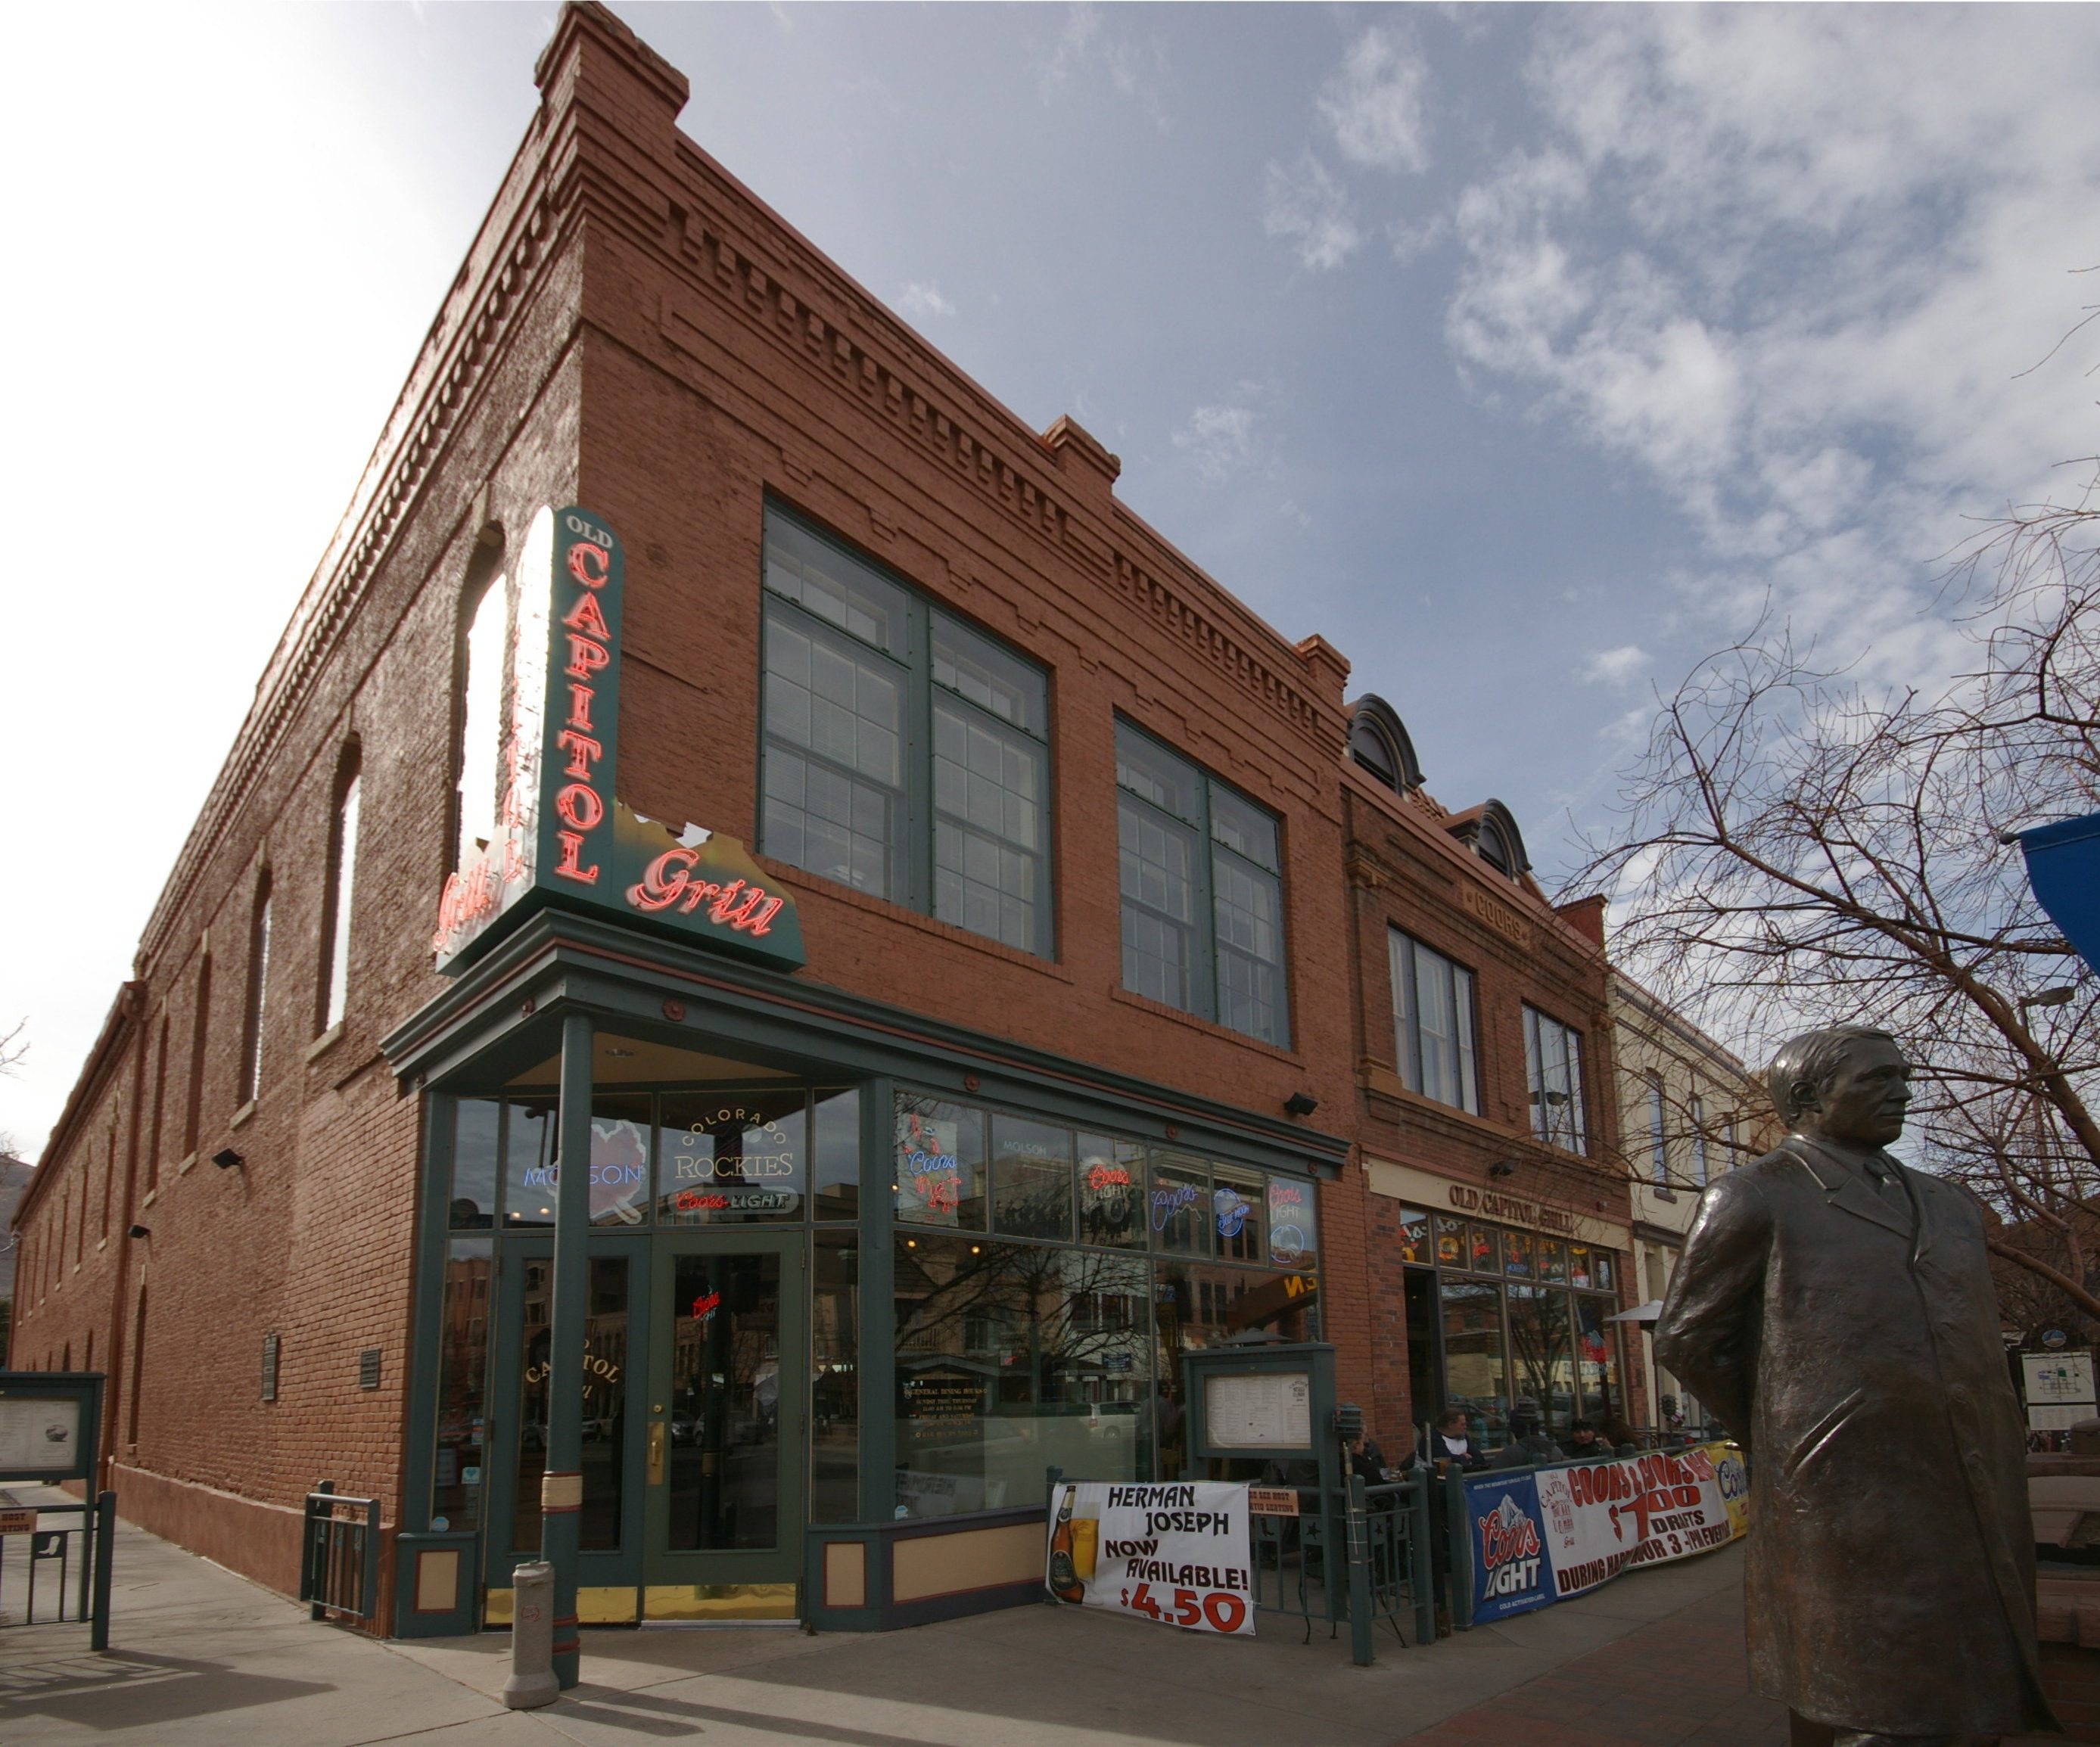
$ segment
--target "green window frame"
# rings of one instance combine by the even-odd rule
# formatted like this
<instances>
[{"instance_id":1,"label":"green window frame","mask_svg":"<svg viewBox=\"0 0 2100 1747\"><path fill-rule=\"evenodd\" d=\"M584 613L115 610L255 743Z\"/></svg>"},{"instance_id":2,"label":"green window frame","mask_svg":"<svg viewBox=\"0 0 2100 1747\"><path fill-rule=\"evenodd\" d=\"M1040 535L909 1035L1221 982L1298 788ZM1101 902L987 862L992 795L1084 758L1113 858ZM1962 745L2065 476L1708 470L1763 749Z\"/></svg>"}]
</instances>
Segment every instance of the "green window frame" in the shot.
<instances>
[{"instance_id":1,"label":"green window frame","mask_svg":"<svg viewBox=\"0 0 2100 1747\"><path fill-rule=\"evenodd\" d=\"M1051 783L1048 669L931 602L869 559L770 502L764 527L759 850L770 857L1039 956L1054 957L1049 805Z\"/></svg>"},{"instance_id":2,"label":"green window frame","mask_svg":"<svg viewBox=\"0 0 2100 1747\"><path fill-rule=\"evenodd\" d=\"M1122 986L1127 990L1282 1048L1290 1043L1280 823L1277 816L1118 716L1115 722L1122 932Z\"/></svg>"}]
</instances>

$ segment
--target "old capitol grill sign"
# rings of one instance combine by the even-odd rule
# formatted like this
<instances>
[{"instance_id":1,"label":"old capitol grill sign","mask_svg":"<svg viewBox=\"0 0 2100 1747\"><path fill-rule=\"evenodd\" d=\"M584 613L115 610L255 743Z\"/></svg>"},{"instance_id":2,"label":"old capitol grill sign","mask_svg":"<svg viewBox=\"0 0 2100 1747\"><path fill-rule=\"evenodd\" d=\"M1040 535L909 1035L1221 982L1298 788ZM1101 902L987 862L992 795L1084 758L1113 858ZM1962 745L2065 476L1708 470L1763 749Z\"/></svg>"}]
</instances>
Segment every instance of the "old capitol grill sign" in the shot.
<instances>
[{"instance_id":1,"label":"old capitol grill sign","mask_svg":"<svg viewBox=\"0 0 2100 1747\"><path fill-rule=\"evenodd\" d=\"M792 971L806 960L792 896L770 889L741 841L688 823L679 832L623 806L615 793L623 558L620 541L602 518L575 505L537 511L522 550L510 620L500 770L502 787L491 840L462 842L460 864L444 885L432 945L440 971L458 970L536 908L549 904L617 915Z\"/></svg>"}]
</instances>

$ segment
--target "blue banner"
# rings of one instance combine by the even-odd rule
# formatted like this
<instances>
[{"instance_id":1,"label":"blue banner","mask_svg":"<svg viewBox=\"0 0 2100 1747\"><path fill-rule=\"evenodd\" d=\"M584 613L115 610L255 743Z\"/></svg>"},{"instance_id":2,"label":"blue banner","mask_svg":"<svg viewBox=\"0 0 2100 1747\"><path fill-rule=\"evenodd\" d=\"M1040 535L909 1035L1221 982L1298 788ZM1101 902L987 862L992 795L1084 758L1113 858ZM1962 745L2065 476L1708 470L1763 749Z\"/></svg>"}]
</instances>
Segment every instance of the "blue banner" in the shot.
<instances>
[{"instance_id":1,"label":"blue banner","mask_svg":"<svg viewBox=\"0 0 2100 1747\"><path fill-rule=\"evenodd\" d=\"M2089 967L2100 970L2100 814L2092 814L2018 833L2029 880L2038 902Z\"/></svg>"},{"instance_id":2,"label":"blue banner","mask_svg":"<svg viewBox=\"0 0 2100 1747\"><path fill-rule=\"evenodd\" d=\"M1473 1574L1473 1617L1476 1623L1487 1622L1542 1606L1555 1599L1546 1557L1536 1476L1529 1471L1512 1471L1507 1475L1487 1474L1469 1476L1465 1482L1466 1520Z\"/></svg>"}]
</instances>

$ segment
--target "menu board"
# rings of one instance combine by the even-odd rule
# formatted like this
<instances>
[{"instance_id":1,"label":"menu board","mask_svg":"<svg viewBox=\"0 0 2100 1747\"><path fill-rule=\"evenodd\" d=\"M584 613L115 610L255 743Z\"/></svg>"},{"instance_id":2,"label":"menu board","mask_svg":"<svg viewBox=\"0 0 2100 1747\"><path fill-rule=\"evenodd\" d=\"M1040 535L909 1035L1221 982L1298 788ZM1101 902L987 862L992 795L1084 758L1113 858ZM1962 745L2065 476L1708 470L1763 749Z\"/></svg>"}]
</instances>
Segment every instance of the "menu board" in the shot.
<instances>
[{"instance_id":1,"label":"menu board","mask_svg":"<svg viewBox=\"0 0 2100 1747\"><path fill-rule=\"evenodd\" d=\"M1212 1375L1206 1381L1206 1438L1212 1449L1308 1449L1311 1447L1311 1379L1307 1372Z\"/></svg>"},{"instance_id":2,"label":"menu board","mask_svg":"<svg viewBox=\"0 0 2100 1747\"><path fill-rule=\"evenodd\" d=\"M0 1396L0 1476L17 1477L70 1471L79 1466L81 1401L74 1398Z\"/></svg>"}]
</instances>

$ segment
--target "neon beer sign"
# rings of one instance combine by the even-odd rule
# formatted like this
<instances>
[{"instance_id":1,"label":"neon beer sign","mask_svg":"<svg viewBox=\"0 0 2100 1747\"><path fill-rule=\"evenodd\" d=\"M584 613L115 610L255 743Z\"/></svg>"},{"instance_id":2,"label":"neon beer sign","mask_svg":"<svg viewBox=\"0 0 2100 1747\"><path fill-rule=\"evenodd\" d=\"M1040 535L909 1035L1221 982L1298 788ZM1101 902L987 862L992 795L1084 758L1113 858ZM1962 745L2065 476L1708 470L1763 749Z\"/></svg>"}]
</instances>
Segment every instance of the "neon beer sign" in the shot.
<instances>
[{"instance_id":1,"label":"neon beer sign","mask_svg":"<svg viewBox=\"0 0 2100 1747\"><path fill-rule=\"evenodd\" d=\"M493 837L485 847L469 842L442 893L431 945L441 971L459 967L514 922L546 903L599 911L740 951L791 970L805 960L792 898L770 890L741 842L689 824L681 832L631 810L616 798L624 554L606 518L573 505L536 513L522 549L506 650L508 710L498 762L504 779Z\"/></svg>"}]
</instances>

